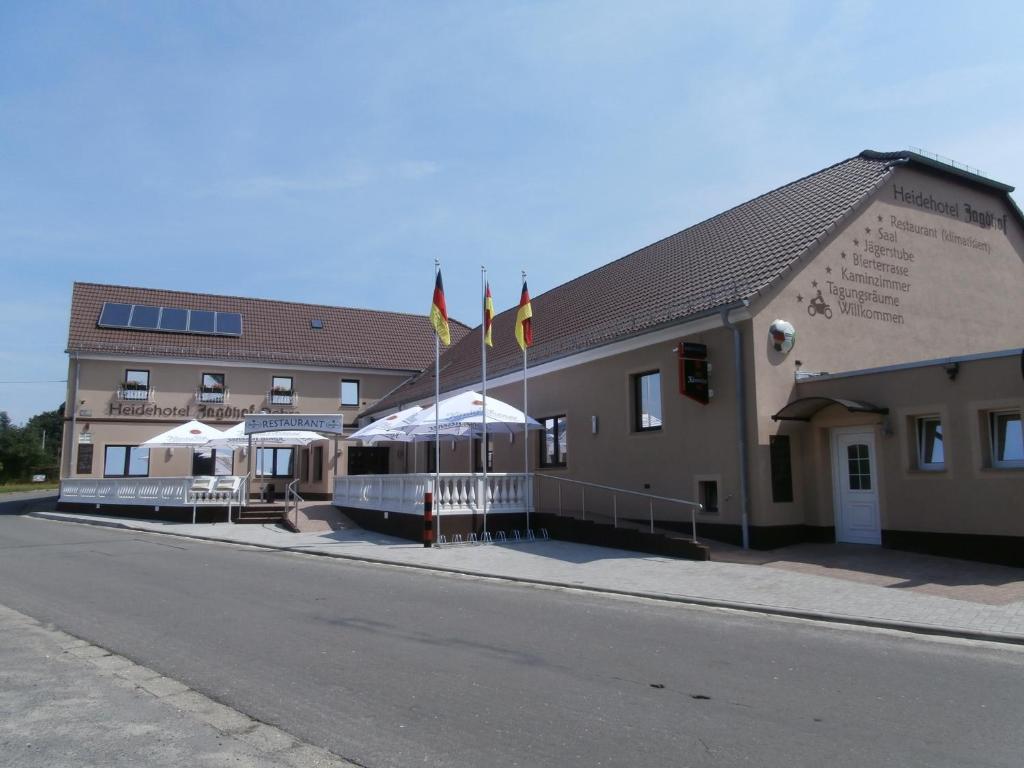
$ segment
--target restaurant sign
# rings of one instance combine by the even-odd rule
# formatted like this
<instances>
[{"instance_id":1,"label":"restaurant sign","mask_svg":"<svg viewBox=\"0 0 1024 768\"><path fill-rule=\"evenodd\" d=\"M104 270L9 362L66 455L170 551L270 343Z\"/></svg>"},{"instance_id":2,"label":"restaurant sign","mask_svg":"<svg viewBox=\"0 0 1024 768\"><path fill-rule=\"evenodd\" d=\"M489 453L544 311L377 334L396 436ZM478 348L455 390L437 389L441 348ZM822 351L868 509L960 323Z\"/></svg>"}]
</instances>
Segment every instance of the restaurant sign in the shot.
<instances>
[{"instance_id":1,"label":"restaurant sign","mask_svg":"<svg viewBox=\"0 0 1024 768\"><path fill-rule=\"evenodd\" d=\"M245 416L245 434L256 434L274 431L291 430L299 430L335 434L342 434L344 430L343 417L339 414L252 414Z\"/></svg>"}]
</instances>

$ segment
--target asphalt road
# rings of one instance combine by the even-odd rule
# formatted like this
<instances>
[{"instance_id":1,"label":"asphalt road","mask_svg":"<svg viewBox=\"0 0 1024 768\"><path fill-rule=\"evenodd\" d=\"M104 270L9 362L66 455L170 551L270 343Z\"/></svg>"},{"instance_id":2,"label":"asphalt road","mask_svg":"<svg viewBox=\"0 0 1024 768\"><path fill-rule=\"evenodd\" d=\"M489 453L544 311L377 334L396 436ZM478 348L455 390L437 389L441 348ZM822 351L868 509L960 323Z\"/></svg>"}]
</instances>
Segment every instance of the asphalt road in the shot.
<instances>
[{"instance_id":1,"label":"asphalt road","mask_svg":"<svg viewBox=\"0 0 1024 768\"><path fill-rule=\"evenodd\" d=\"M363 765L370 766L889 766L1020 766L1024 746L1024 652L1016 650L548 589L46 521L0 515L0 602L145 664L222 702Z\"/></svg>"}]
</instances>

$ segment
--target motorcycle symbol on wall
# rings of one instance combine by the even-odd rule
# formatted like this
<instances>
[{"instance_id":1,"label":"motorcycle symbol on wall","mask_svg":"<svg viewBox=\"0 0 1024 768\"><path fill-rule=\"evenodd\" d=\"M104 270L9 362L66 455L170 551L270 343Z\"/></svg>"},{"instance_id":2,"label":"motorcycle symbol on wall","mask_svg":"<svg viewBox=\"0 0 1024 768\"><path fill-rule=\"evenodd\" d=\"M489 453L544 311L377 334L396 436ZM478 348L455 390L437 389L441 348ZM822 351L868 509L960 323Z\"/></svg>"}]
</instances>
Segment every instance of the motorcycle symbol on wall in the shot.
<instances>
[{"instance_id":1,"label":"motorcycle symbol on wall","mask_svg":"<svg viewBox=\"0 0 1024 768\"><path fill-rule=\"evenodd\" d=\"M822 292L819 288L816 296L809 301L807 308L808 314L812 317L818 314L822 315L827 319L832 319L832 311L830 305L826 303L822 295Z\"/></svg>"}]
</instances>

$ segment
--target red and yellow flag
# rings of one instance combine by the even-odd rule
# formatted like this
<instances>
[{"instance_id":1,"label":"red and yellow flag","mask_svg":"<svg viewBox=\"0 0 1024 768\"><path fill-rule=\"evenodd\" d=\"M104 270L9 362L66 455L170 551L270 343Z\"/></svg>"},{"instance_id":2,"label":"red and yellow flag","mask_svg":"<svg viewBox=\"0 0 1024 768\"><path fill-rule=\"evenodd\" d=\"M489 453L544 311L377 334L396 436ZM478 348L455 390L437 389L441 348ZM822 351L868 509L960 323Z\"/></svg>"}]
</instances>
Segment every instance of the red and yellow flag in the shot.
<instances>
[{"instance_id":1,"label":"red and yellow flag","mask_svg":"<svg viewBox=\"0 0 1024 768\"><path fill-rule=\"evenodd\" d=\"M483 325L484 343L488 346L493 347L492 334L492 327L494 312L494 307L491 293L489 283L485 283L484 306L484 320Z\"/></svg>"},{"instance_id":2,"label":"red and yellow flag","mask_svg":"<svg viewBox=\"0 0 1024 768\"><path fill-rule=\"evenodd\" d=\"M517 341L520 347L524 351L533 344L532 319L532 308L530 298L526 281L524 280L516 319L515 332Z\"/></svg>"},{"instance_id":3,"label":"red and yellow flag","mask_svg":"<svg viewBox=\"0 0 1024 768\"><path fill-rule=\"evenodd\" d=\"M451 338L441 273L438 269L429 318L436 334L440 341L446 346L451 345Z\"/></svg>"}]
</instances>

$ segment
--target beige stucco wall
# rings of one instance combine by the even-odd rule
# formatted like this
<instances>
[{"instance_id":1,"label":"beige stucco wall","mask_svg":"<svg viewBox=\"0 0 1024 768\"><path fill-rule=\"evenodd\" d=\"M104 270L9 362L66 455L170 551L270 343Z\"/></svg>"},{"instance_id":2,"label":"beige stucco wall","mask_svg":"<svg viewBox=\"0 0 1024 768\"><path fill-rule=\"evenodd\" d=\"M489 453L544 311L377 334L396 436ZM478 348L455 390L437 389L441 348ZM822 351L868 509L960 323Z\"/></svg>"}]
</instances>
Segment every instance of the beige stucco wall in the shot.
<instances>
[{"instance_id":1,"label":"beige stucco wall","mask_svg":"<svg viewBox=\"0 0 1024 768\"><path fill-rule=\"evenodd\" d=\"M879 478L881 528L893 530L1024 536L1024 469L992 469L986 413L995 410L1013 409L1024 413L1024 386L1019 355L960 362L956 378L951 380L942 364L799 384L798 396L833 396L885 404L891 410L888 416L849 414L837 405L819 413L810 424L786 424L784 430L805 435L799 461L807 466L805 493L813 502L807 518L811 524L832 525L832 472L827 439L830 427L869 423L875 432ZM916 458L916 417L933 415L941 417L944 436L945 468L939 471L918 469Z\"/></svg>"},{"instance_id":2,"label":"beige stucco wall","mask_svg":"<svg viewBox=\"0 0 1024 768\"><path fill-rule=\"evenodd\" d=\"M827 444L812 432L780 426L770 418L799 393L793 380L799 360L804 371L835 373L1024 346L1024 233L1002 195L910 168L899 168L820 248L753 304L752 386L756 391L756 440L751 452L751 517L754 524L806 523L832 525L831 498L803 476L819 476L821 469L805 460L827 453ZM793 504L772 504L768 438L782 429L791 434L796 486ZM787 355L774 351L768 329L776 318L790 321L796 329L796 345ZM903 196L920 193L919 203L950 204L957 218L904 201ZM807 310L818 289L831 309L831 318ZM966 219L970 210L992 213L994 225L985 227ZM890 395L882 387L874 395L880 406L890 405ZM861 277L890 279L889 287L858 281ZM840 294L851 289L865 292L851 298ZM866 317L864 310L888 314ZM969 242L953 242L951 234Z\"/></svg>"},{"instance_id":3,"label":"beige stucco wall","mask_svg":"<svg viewBox=\"0 0 1024 768\"><path fill-rule=\"evenodd\" d=\"M246 413L273 412L341 413L346 424L354 424L358 412L386 394L406 378L406 374L374 373L341 370L293 369L286 366L258 367L224 363L137 362L82 358L76 399L75 394L75 360L70 363L68 402L77 402L75 435L68 421L65 432L65 476L76 474L77 450L67 451L68 445L77 447L84 431L95 446L92 477L103 475L103 445L134 445L187 420L196 419L223 429L240 422ZM164 450L151 452L150 474L157 477L191 474L191 451L176 448L174 452ZM315 493L330 493L334 462L334 440L323 442L324 472L321 482L306 481L306 468L311 452L302 454L300 490ZM116 395L128 369L149 370L152 393L149 401L121 400ZM225 403L198 403L196 393L203 373L224 373L228 394ZM273 376L291 376L298 397L294 407L272 405L267 399ZM340 406L341 379L359 381L359 406ZM340 473L345 473L347 443L340 443L337 465ZM248 463L239 450L235 455L235 472L244 474Z\"/></svg>"},{"instance_id":4,"label":"beige stucco wall","mask_svg":"<svg viewBox=\"0 0 1024 768\"><path fill-rule=\"evenodd\" d=\"M539 469L546 474L677 498L697 499L697 478L719 480L720 513L704 519L715 522L739 523L739 516L734 377L732 362L732 332L719 329L659 343L529 379L529 414L537 419L565 414L568 421L568 466ZM680 395L675 344L682 340L707 344L712 367L710 378L714 396L706 406ZM654 370L660 371L663 425L660 431L634 432L632 376ZM494 472L522 472L524 460L521 438L502 435L493 439ZM465 472L471 467L470 443L442 441L442 471ZM521 409L523 399L522 380L489 389L489 394ZM619 498L619 514L648 515L647 502ZM611 513L609 496L593 490L588 497L588 509ZM557 485L540 479L542 508L557 504ZM563 486L563 508L580 508L580 490ZM537 469L539 454L538 436L532 433L528 452L531 470ZM419 445L418 467L424 469L426 446ZM596 435L591 427L594 415L599 422ZM661 515L677 507L662 507Z\"/></svg>"}]
</instances>

